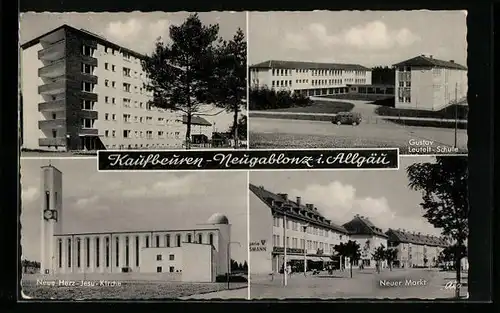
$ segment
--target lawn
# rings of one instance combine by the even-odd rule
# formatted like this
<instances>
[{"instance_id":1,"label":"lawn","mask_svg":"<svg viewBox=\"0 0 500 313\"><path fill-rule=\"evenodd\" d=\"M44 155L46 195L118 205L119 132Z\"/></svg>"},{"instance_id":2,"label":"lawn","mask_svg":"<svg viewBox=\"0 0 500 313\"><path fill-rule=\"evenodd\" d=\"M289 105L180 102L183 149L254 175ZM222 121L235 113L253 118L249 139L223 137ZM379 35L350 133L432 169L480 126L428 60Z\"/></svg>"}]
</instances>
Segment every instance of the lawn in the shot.
<instances>
[{"instance_id":1,"label":"lawn","mask_svg":"<svg viewBox=\"0 0 500 313\"><path fill-rule=\"evenodd\" d=\"M376 114L383 116L417 117L426 118L453 119L456 117L460 120L466 120L468 113L468 106L459 104L457 105L452 105L438 111L417 110L411 109L400 109L392 107L382 106L378 107L375 111Z\"/></svg>"},{"instance_id":2,"label":"lawn","mask_svg":"<svg viewBox=\"0 0 500 313\"><path fill-rule=\"evenodd\" d=\"M426 127L441 128L449 128L453 129L457 126L457 129L467 129L468 123L463 121L458 121L455 125L455 121L440 121L430 120L432 121L426 120L407 120L403 119L399 120L390 119L392 120L387 120L387 121L406 126Z\"/></svg>"},{"instance_id":3,"label":"lawn","mask_svg":"<svg viewBox=\"0 0 500 313\"><path fill-rule=\"evenodd\" d=\"M265 110L271 112L285 112L306 113L324 113L335 114L341 112L349 112L354 108L354 104L346 102L321 101L315 100L312 105L308 106L300 107L296 107L277 109Z\"/></svg>"},{"instance_id":4,"label":"lawn","mask_svg":"<svg viewBox=\"0 0 500 313\"><path fill-rule=\"evenodd\" d=\"M36 281L23 281L23 290L24 294L32 298L43 299L55 299L59 300L66 299L79 300L102 299L120 299L124 300L131 299L168 299L184 297L193 295L227 290L227 283L194 283L137 281L121 282L121 286L109 287L104 286L94 287L62 287L42 286L36 285ZM247 283L230 283L230 289L238 289L247 287Z\"/></svg>"}]
</instances>

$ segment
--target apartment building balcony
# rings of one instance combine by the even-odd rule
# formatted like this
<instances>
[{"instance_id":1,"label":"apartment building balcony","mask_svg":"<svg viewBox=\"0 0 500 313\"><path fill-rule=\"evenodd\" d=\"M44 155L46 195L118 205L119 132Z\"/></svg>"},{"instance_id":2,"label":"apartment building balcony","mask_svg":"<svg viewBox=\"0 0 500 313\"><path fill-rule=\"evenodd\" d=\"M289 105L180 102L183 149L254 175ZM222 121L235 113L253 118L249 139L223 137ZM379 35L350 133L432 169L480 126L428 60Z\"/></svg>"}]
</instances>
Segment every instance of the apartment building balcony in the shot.
<instances>
[{"instance_id":1,"label":"apartment building balcony","mask_svg":"<svg viewBox=\"0 0 500 313\"><path fill-rule=\"evenodd\" d=\"M80 113L80 117L86 119L92 119L94 120L98 118L98 112L95 110L82 110Z\"/></svg>"},{"instance_id":2,"label":"apartment building balcony","mask_svg":"<svg viewBox=\"0 0 500 313\"><path fill-rule=\"evenodd\" d=\"M40 103L38 105L38 111L41 112L49 112L64 111L66 108L66 100L64 99L60 99L58 100L51 101Z\"/></svg>"},{"instance_id":3,"label":"apartment building balcony","mask_svg":"<svg viewBox=\"0 0 500 313\"><path fill-rule=\"evenodd\" d=\"M95 67L98 66L98 62L97 58L90 56L85 55L81 55L81 61L86 64L88 64Z\"/></svg>"},{"instance_id":4,"label":"apartment building balcony","mask_svg":"<svg viewBox=\"0 0 500 313\"><path fill-rule=\"evenodd\" d=\"M57 94L64 93L66 88L66 80L65 78L61 78L45 84L38 87L38 93L40 94L49 95L53 95Z\"/></svg>"},{"instance_id":5,"label":"apartment building balcony","mask_svg":"<svg viewBox=\"0 0 500 313\"><path fill-rule=\"evenodd\" d=\"M39 129L51 129L64 128L66 125L66 120L64 119L53 119L51 120L40 120L38 123Z\"/></svg>"},{"instance_id":6,"label":"apartment building balcony","mask_svg":"<svg viewBox=\"0 0 500 313\"><path fill-rule=\"evenodd\" d=\"M86 136L98 136L98 129L96 128L83 128L79 130L78 134L83 137Z\"/></svg>"},{"instance_id":7,"label":"apartment building balcony","mask_svg":"<svg viewBox=\"0 0 500 313\"><path fill-rule=\"evenodd\" d=\"M66 70L66 60L64 59L57 59L59 60L50 63L38 69L38 76L41 77L54 78L65 74Z\"/></svg>"},{"instance_id":8,"label":"apartment building balcony","mask_svg":"<svg viewBox=\"0 0 500 313\"><path fill-rule=\"evenodd\" d=\"M63 40L58 41L43 49L38 51L38 58L39 60L48 61L54 61L63 58L65 55L66 42L65 39L61 39Z\"/></svg>"},{"instance_id":9,"label":"apartment building balcony","mask_svg":"<svg viewBox=\"0 0 500 313\"><path fill-rule=\"evenodd\" d=\"M66 138L62 137L58 137L54 138L39 138L39 146L66 146Z\"/></svg>"},{"instance_id":10,"label":"apartment building balcony","mask_svg":"<svg viewBox=\"0 0 500 313\"><path fill-rule=\"evenodd\" d=\"M93 84L98 84L98 77L96 75L85 73L80 73L79 77L81 81L89 82Z\"/></svg>"}]
</instances>

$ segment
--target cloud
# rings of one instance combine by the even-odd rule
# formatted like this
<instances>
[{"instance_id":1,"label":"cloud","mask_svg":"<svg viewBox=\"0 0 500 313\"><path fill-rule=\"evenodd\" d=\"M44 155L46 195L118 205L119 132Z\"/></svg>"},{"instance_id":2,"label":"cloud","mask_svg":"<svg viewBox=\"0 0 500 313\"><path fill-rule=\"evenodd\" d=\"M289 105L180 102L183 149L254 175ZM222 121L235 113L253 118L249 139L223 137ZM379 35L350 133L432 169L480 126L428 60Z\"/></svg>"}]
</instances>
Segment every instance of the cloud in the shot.
<instances>
[{"instance_id":1,"label":"cloud","mask_svg":"<svg viewBox=\"0 0 500 313\"><path fill-rule=\"evenodd\" d=\"M289 192L290 196L298 195L302 197L304 203L313 203L324 216L337 223L342 224L348 221L356 214L367 217L377 226L385 230L389 228L405 228L409 230L420 231L424 233L436 234L437 230L432 227L425 219L421 217L421 211L416 211L415 216L400 216L391 208L388 200L384 197L361 197L356 194L356 188L351 185L343 184L339 181L335 181L325 185L316 184L310 185L306 188L301 190L294 189Z\"/></svg>"},{"instance_id":2,"label":"cloud","mask_svg":"<svg viewBox=\"0 0 500 313\"><path fill-rule=\"evenodd\" d=\"M81 198L76 201L75 205L80 208L88 207L89 206L97 203L100 198L97 196L96 195L86 198Z\"/></svg>"},{"instance_id":3,"label":"cloud","mask_svg":"<svg viewBox=\"0 0 500 313\"><path fill-rule=\"evenodd\" d=\"M161 181L157 181L151 184L131 187L123 190L121 192L124 197L133 198L158 198L181 197L196 194L202 194L206 191L201 182L204 180L203 175L197 174L192 174L179 177L174 177L176 178Z\"/></svg>"},{"instance_id":4,"label":"cloud","mask_svg":"<svg viewBox=\"0 0 500 313\"><path fill-rule=\"evenodd\" d=\"M329 34L327 29L323 24L317 23L312 23L306 29L299 33L287 33L283 40L283 44L288 47L300 50L309 50L316 49L320 47L331 47L340 45L349 46L365 50L384 50L396 47L403 47L411 45L420 40L419 37L406 28L391 30L381 21L376 20L363 25L359 25L335 34Z\"/></svg>"},{"instance_id":5,"label":"cloud","mask_svg":"<svg viewBox=\"0 0 500 313\"><path fill-rule=\"evenodd\" d=\"M111 40L129 47L134 47L134 50L143 45L142 51L150 52L148 51L153 45L158 37L164 37L167 35L170 24L168 20L164 19L157 20L153 22L138 18L131 18L124 21L118 21L110 22L105 29L104 33Z\"/></svg>"},{"instance_id":6,"label":"cloud","mask_svg":"<svg viewBox=\"0 0 500 313\"><path fill-rule=\"evenodd\" d=\"M29 203L34 201L38 197L39 191L37 187L25 187L27 188L22 188L21 194L22 202L25 203Z\"/></svg>"}]
</instances>

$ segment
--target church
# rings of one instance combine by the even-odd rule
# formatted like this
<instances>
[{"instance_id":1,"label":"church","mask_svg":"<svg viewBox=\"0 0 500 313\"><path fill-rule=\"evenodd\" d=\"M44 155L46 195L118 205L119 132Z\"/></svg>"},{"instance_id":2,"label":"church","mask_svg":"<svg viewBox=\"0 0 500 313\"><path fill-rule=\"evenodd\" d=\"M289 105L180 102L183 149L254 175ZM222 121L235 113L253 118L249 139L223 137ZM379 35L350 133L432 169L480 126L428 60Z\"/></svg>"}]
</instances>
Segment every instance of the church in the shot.
<instances>
[{"instance_id":1,"label":"church","mask_svg":"<svg viewBox=\"0 0 500 313\"><path fill-rule=\"evenodd\" d=\"M204 223L194 225L188 229L162 229L134 231L89 233L62 233L62 225L64 218L62 171L51 165L41 167L41 234L40 238L41 256L41 273L48 276L69 277L94 277L98 279L103 276L124 279L154 279L195 282L215 282L217 276L224 275L229 272L231 226L227 217L219 213L215 213Z\"/></svg>"}]
</instances>

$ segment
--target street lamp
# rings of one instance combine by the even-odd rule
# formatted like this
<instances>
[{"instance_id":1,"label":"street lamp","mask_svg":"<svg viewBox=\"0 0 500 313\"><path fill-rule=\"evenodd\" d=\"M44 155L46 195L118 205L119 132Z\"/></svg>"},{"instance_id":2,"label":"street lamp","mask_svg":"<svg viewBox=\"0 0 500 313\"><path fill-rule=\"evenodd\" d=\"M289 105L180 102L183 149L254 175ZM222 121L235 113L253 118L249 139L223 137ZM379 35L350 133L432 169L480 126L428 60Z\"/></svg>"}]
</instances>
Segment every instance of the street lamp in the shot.
<instances>
[{"instance_id":1,"label":"street lamp","mask_svg":"<svg viewBox=\"0 0 500 313\"><path fill-rule=\"evenodd\" d=\"M227 243L227 263L228 267L227 274L227 285L228 291L230 288L230 282L231 264L230 254L229 252L231 243L232 244L236 244L241 247L241 242L231 241Z\"/></svg>"},{"instance_id":2,"label":"street lamp","mask_svg":"<svg viewBox=\"0 0 500 313\"><path fill-rule=\"evenodd\" d=\"M304 224L302 226L304 234L304 276L306 276L307 270L307 252L306 239L307 229L309 225L308 223Z\"/></svg>"}]
</instances>

